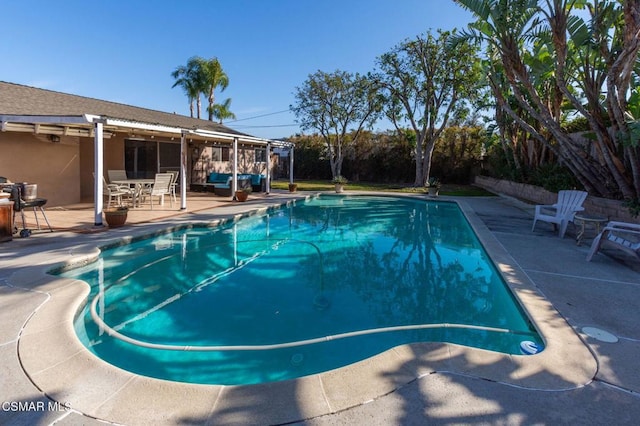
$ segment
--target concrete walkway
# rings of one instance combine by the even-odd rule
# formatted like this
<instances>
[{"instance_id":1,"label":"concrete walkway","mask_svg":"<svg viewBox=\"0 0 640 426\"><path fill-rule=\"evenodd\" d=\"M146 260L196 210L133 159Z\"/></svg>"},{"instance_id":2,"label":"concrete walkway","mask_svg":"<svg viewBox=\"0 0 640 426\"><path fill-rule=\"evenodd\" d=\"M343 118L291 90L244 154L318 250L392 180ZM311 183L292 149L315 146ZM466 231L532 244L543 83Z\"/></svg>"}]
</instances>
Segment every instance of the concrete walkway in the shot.
<instances>
[{"instance_id":1,"label":"concrete walkway","mask_svg":"<svg viewBox=\"0 0 640 426\"><path fill-rule=\"evenodd\" d=\"M471 365L453 367L453 362L441 363L412 379L396 381L397 386L365 403L349 404L325 414L309 416L303 408L314 403L300 394L287 406L269 386L252 388L262 392L245 392L239 387L223 390L228 394L236 394L235 404L230 403L223 416L211 417L212 408L199 409L196 404L191 417L167 418L164 424L274 424L279 417L269 412L299 411L299 424L318 425L350 424L375 425L472 424L533 424L636 425L640 416L640 370L636 366L640 352L640 262L618 251L606 250L587 264L585 260L590 240L583 246L575 246L575 230L570 227L567 238L559 239L548 224L542 223L531 233L533 207L504 197L462 198L461 203L489 230L495 244L507 252L501 271L530 280L536 292L544 296L554 311L547 314L560 318L556 328L574 329L578 342L595 361L587 376L571 386L519 386L511 371L504 371L504 377L494 380L476 372L482 368L497 369L491 357L476 357ZM114 418L136 418L130 424L158 424L151 413L144 415L161 397L165 406L172 405L172 393L145 393L146 383L122 383L121 388L139 389L128 397L133 400L140 411L129 417L117 416L118 404L114 401L100 401L115 415L93 418L80 411L82 395L99 391L113 376L85 376L89 388L75 394L70 389L38 389L43 373L34 379L28 375L33 366L56 354L42 353L41 359L26 359L18 354L28 353L28 346L56 348L55 341L45 342L51 324L42 324L40 330L25 332L25 325L35 326L31 318L49 309L50 321L64 321L78 295L67 295L64 304L53 304L51 295L60 289L50 288L39 278L42 268L78 255L90 253L92 248L114 239L188 222L218 220L247 210L285 202L300 195L283 193L255 199L250 203L226 203L180 215L171 215L104 232L74 232L34 233L33 237L0 244L0 409L0 424L30 425L39 424L95 424L114 423ZM357 377L337 376L347 394L357 386ZM585 327L606 331L615 337L615 342L601 341L610 334L596 332L584 333ZM529 371L531 377L546 374L555 367L549 363L542 371ZM53 365L40 369L50 371L65 367ZM261 412L254 409L262 404L270 408ZM76 369L87 368L82 357ZM28 286L16 285L25 282L40 284ZM556 359L557 365L572 361ZM55 224L53 209L48 218ZM172 385L168 383L164 385L170 392ZM39 342L31 337L42 335ZM191 400L202 394L194 392ZM296 419L295 412L287 420Z\"/></svg>"}]
</instances>

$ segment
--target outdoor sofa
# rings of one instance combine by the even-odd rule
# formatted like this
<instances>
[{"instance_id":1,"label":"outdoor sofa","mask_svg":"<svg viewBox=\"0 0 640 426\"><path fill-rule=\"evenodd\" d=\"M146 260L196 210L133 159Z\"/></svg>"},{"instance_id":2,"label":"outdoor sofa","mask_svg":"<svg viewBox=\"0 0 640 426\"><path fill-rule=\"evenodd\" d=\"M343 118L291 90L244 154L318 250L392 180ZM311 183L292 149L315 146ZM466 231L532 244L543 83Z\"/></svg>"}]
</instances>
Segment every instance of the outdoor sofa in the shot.
<instances>
[{"instance_id":1,"label":"outdoor sofa","mask_svg":"<svg viewBox=\"0 0 640 426\"><path fill-rule=\"evenodd\" d=\"M232 173L227 173L211 172L204 183L199 183L191 184L191 191L209 192L213 192L217 195L227 196L231 196L231 187ZM251 186L253 192L262 192L266 191L266 179L264 175L260 174L238 174L238 188L240 189Z\"/></svg>"}]
</instances>

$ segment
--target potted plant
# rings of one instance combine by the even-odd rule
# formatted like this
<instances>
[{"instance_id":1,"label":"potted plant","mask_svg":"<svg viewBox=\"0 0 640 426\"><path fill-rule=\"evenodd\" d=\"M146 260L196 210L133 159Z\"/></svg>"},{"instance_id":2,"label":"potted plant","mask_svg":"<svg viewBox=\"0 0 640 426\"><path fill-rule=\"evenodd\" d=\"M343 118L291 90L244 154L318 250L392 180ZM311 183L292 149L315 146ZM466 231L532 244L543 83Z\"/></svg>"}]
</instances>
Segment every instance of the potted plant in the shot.
<instances>
[{"instance_id":1,"label":"potted plant","mask_svg":"<svg viewBox=\"0 0 640 426\"><path fill-rule=\"evenodd\" d=\"M290 192L296 192L297 188L297 184L295 183L289 183L288 186Z\"/></svg>"},{"instance_id":2,"label":"potted plant","mask_svg":"<svg viewBox=\"0 0 640 426\"><path fill-rule=\"evenodd\" d=\"M427 182L426 186L428 189L428 194L431 196L437 196L439 195L439 191L441 187L441 183L438 178L434 177L430 177Z\"/></svg>"},{"instance_id":3,"label":"potted plant","mask_svg":"<svg viewBox=\"0 0 640 426\"><path fill-rule=\"evenodd\" d=\"M127 217L128 213L128 206L118 206L112 208L106 209L103 211L105 219L107 223L110 228L115 228L123 226L126 222Z\"/></svg>"},{"instance_id":4,"label":"potted plant","mask_svg":"<svg viewBox=\"0 0 640 426\"><path fill-rule=\"evenodd\" d=\"M243 202L247 200L249 195L252 191L251 185L236 191L235 196L236 200Z\"/></svg>"},{"instance_id":5,"label":"potted plant","mask_svg":"<svg viewBox=\"0 0 640 426\"><path fill-rule=\"evenodd\" d=\"M335 185L335 189L336 193L342 193L344 190L344 185L348 183L347 179L340 175L337 175L331 182Z\"/></svg>"}]
</instances>

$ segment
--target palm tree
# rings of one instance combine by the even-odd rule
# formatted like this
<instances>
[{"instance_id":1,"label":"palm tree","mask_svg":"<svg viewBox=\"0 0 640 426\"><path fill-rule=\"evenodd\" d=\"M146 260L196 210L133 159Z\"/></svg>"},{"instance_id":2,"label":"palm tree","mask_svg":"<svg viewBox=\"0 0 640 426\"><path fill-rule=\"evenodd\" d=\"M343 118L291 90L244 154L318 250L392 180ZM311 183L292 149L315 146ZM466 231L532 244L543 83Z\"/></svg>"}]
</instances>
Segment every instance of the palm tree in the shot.
<instances>
[{"instance_id":1,"label":"palm tree","mask_svg":"<svg viewBox=\"0 0 640 426\"><path fill-rule=\"evenodd\" d=\"M227 98L222 104L215 104L207 109L214 118L218 119L220 124L222 124L223 120L230 119L235 119L236 117L234 113L230 111L231 98Z\"/></svg>"},{"instance_id":2,"label":"palm tree","mask_svg":"<svg viewBox=\"0 0 640 426\"><path fill-rule=\"evenodd\" d=\"M218 59L214 57L209 60L202 60L200 70L202 81L202 93L208 98L208 104L209 120L213 122L215 107L215 98L214 91L218 87L220 87L222 92L228 87L229 79L226 73L224 72Z\"/></svg>"},{"instance_id":3,"label":"palm tree","mask_svg":"<svg viewBox=\"0 0 640 426\"><path fill-rule=\"evenodd\" d=\"M175 81L172 88L178 86L182 87L189 100L190 106L190 116L194 118L194 101L197 105L197 118L200 118L201 112L201 104L200 95L202 91L201 74L200 70L201 66L202 58L196 57L191 57L188 61L186 66L179 66L171 74Z\"/></svg>"}]
</instances>

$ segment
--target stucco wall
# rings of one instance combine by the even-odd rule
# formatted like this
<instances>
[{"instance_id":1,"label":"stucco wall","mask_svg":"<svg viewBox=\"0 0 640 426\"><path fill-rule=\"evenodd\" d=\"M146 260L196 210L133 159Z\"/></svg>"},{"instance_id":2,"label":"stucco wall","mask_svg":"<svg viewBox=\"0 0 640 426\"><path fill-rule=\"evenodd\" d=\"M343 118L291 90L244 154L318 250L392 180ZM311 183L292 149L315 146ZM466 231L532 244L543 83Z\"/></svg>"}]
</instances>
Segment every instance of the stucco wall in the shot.
<instances>
[{"instance_id":1,"label":"stucco wall","mask_svg":"<svg viewBox=\"0 0 640 426\"><path fill-rule=\"evenodd\" d=\"M534 204L552 204L556 202L557 198L557 194L536 186L482 176L476 176L474 184L494 193L503 194ZM640 218L633 218L626 207L624 207L620 201L602 198L589 195L584 203L585 211L591 214L607 217L610 220L614 220L635 223L640 223Z\"/></svg>"},{"instance_id":2,"label":"stucco wall","mask_svg":"<svg viewBox=\"0 0 640 426\"><path fill-rule=\"evenodd\" d=\"M93 200L94 142L94 138L61 136L59 142L51 142L49 135L36 135L28 133L0 132L0 174L13 182L37 183L38 187L38 196L47 199L46 207L63 206ZM124 169L124 137L116 137L104 140L104 169Z\"/></svg>"},{"instance_id":3,"label":"stucco wall","mask_svg":"<svg viewBox=\"0 0 640 426\"><path fill-rule=\"evenodd\" d=\"M93 201L94 187L93 175L94 167L94 138L80 138L80 199L84 201ZM110 169L124 169L124 136L120 135L116 135L108 139L104 139L104 148L103 165L105 178L107 176L106 171Z\"/></svg>"},{"instance_id":4,"label":"stucco wall","mask_svg":"<svg viewBox=\"0 0 640 426\"><path fill-rule=\"evenodd\" d=\"M14 182L23 182L34 183L38 185L38 196L48 200L46 207L65 205L78 202L80 198L80 181L79 177L80 163L79 137L61 137L60 142L52 142L47 135L35 135L28 133L0 132L0 175L5 177Z\"/></svg>"}]
</instances>

